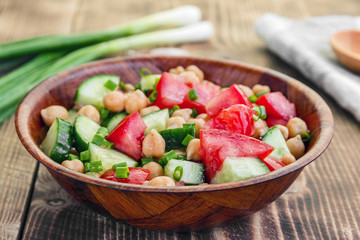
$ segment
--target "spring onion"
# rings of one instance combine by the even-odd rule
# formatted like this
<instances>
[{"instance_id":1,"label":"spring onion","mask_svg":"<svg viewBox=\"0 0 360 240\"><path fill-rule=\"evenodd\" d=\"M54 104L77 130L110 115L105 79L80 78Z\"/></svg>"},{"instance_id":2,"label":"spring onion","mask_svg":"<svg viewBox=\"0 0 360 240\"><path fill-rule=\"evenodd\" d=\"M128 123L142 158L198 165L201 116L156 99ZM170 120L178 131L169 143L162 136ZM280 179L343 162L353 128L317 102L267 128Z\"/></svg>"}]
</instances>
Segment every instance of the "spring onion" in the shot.
<instances>
[{"instance_id":1,"label":"spring onion","mask_svg":"<svg viewBox=\"0 0 360 240\"><path fill-rule=\"evenodd\" d=\"M191 89L191 91L190 89L188 93L190 101L195 101L199 98L198 97L196 89Z\"/></svg>"},{"instance_id":2,"label":"spring onion","mask_svg":"<svg viewBox=\"0 0 360 240\"><path fill-rule=\"evenodd\" d=\"M114 169L116 169L118 167L127 167L127 162L120 162L122 163L115 164L111 167Z\"/></svg>"},{"instance_id":3,"label":"spring onion","mask_svg":"<svg viewBox=\"0 0 360 240\"><path fill-rule=\"evenodd\" d=\"M113 91L117 88L117 84L113 81L109 79L104 85L105 87L112 91Z\"/></svg>"},{"instance_id":4,"label":"spring onion","mask_svg":"<svg viewBox=\"0 0 360 240\"><path fill-rule=\"evenodd\" d=\"M86 151L80 152L80 160L82 161L86 161L90 160L90 154L89 150L84 150Z\"/></svg>"},{"instance_id":5,"label":"spring onion","mask_svg":"<svg viewBox=\"0 0 360 240\"><path fill-rule=\"evenodd\" d=\"M100 160L98 161L91 161L90 163L90 167L89 172L99 172L103 170L102 162Z\"/></svg>"},{"instance_id":6,"label":"spring onion","mask_svg":"<svg viewBox=\"0 0 360 240\"><path fill-rule=\"evenodd\" d=\"M307 142L311 140L311 137L309 133L307 132L301 132L300 135L303 142Z\"/></svg>"},{"instance_id":7,"label":"spring onion","mask_svg":"<svg viewBox=\"0 0 360 240\"><path fill-rule=\"evenodd\" d=\"M149 99L152 104L156 99L158 95L158 92L155 90L150 94Z\"/></svg>"},{"instance_id":8,"label":"spring onion","mask_svg":"<svg viewBox=\"0 0 360 240\"><path fill-rule=\"evenodd\" d=\"M115 170L116 179L117 178L128 178L129 176L129 168L127 167L117 167Z\"/></svg>"},{"instance_id":9,"label":"spring onion","mask_svg":"<svg viewBox=\"0 0 360 240\"><path fill-rule=\"evenodd\" d=\"M254 114L253 117L255 121L260 120L258 119L263 119L263 120L267 118L266 110L264 106L257 106L253 108L252 107L252 111L254 111L258 114Z\"/></svg>"},{"instance_id":10,"label":"spring onion","mask_svg":"<svg viewBox=\"0 0 360 240\"><path fill-rule=\"evenodd\" d=\"M101 42L107 41L118 38L150 31L157 29L184 26L199 21L201 17L201 13L200 9L194 6L185 6L161 12L154 14L135 20L129 22L116 27L109 28L104 30L84 33L67 35L53 35L33 38L2 44L0 46L0 59L23 55L34 54L46 51L50 51L58 49L72 49Z\"/></svg>"},{"instance_id":11,"label":"spring onion","mask_svg":"<svg viewBox=\"0 0 360 240\"><path fill-rule=\"evenodd\" d=\"M183 175L183 167L181 166L177 166L174 171L173 176L174 180L178 182L179 182Z\"/></svg>"},{"instance_id":12,"label":"spring onion","mask_svg":"<svg viewBox=\"0 0 360 240\"><path fill-rule=\"evenodd\" d=\"M171 116L175 111L180 109L181 108L177 105L173 105L175 106L173 108L169 110L169 115L171 118Z\"/></svg>"},{"instance_id":13,"label":"spring onion","mask_svg":"<svg viewBox=\"0 0 360 240\"><path fill-rule=\"evenodd\" d=\"M69 158L70 160L79 159L79 156L73 154L69 154Z\"/></svg>"},{"instance_id":14,"label":"spring onion","mask_svg":"<svg viewBox=\"0 0 360 240\"><path fill-rule=\"evenodd\" d=\"M106 140L107 139L104 139L101 145L102 146L103 146L109 149L112 149L114 145L115 144L111 142Z\"/></svg>"},{"instance_id":15,"label":"spring onion","mask_svg":"<svg viewBox=\"0 0 360 240\"><path fill-rule=\"evenodd\" d=\"M126 90L125 83L122 81L119 82L119 86L123 92L124 91Z\"/></svg>"},{"instance_id":16,"label":"spring onion","mask_svg":"<svg viewBox=\"0 0 360 240\"><path fill-rule=\"evenodd\" d=\"M149 157L145 158L141 158L141 162L142 166L143 166L148 163L151 162L153 162L154 161L152 157Z\"/></svg>"},{"instance_id":17,"label":"spring onion","mask_svg":"<svg viewBox=\"0 0 360 240\"><path fill-rule=\"evenodd\" d=\"M269 93L266 91L264 91L259 93L255 96L258 98L259 98L263 95Z\"/></svg>"},{"instance_id":18,"label":"spring onion","mask_svg":"<svg viewBox=\"0 0 360 240\"><path fill-rule=\"evenodd\" d=\"M255 95L251 95L249 98L249 99L251 103L255 103L257 99L257 96Z\"/></svg>"},{"instance_id":19,"label":"spring onion","mask_svg":"<svg viewBox=\"0 0 360 240\"><path fill-rule=\"evenodd\" d=\"M107 118L110 112L109 110L102 106L103 107L100 107L99 111L101 121L102 120L103 120Z\"/></svg>"},{"instance_id":20,"label":"spring onion","mask_svg":"<svg viewBox=\"0 0 360 240\"><path fill-rule=\"evenodd\" d=\"M182 144L185 146L189 146L187 145L191 142L190 141L194 139L195 137L189 134L187 134L187 135L182 142Z\"/></svg>"},{"instance_id":21,"label":"spring onion","mask_svg":"<svg viewBox=\"0 0 360 240\"><path fill-rule=\"evenodd\" d=\"M196 118L198 115L198 113L196 109L194 108L192 108L191 118L192 116L192 118Z\"/></svg>"}]
</instances>

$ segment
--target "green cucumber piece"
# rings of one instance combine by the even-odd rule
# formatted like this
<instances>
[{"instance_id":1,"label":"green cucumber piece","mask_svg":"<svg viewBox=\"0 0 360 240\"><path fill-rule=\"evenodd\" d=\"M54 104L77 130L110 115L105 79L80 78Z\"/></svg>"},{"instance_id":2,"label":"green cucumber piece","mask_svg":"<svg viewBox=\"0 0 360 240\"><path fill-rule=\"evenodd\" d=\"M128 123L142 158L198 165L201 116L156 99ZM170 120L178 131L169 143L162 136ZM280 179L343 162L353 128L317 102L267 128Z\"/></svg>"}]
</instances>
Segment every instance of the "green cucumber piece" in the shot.
<instances>
[{"instance_id":1,"label":"green cucumber piece","mask_svg":"<svg viewBox=\"0 0 360 240\"><path fill-rule=\"evenodd\" d=\"M103 74L105 75L99 75L91 77L80 84L80 85L77 90L75 95L74 102L83 105L92 105L99 109L99 108L103 106L103 99L108 93L112 92L111 90L106 87L105 88L105 83L109 80L113 81L116 85L119 85L120 77L115 75L107 75Z\"/></svg>"},{"instance_id":2,"label":"green cucumber piece","mask_svg":"<svg viewBox=\"0 0 360 240\"><path fill-rule=\"evenodd\" d=\"M41 145L41 149L43 150L45 154L55 161L61 164L64 160L68 159L71 148L73 143L72 136L72 126L67 121L57 118L53 123L48 131L46 136Z\"/></svg>"},{"instance_id":3,"label":"green cucumber piece","mask_svg":"<svg viewBox=\"0 0 360 240\"><path fill-rule=\"evenodd\" d=\"M142 117L147 127L144 134L145 134L145 136L153 129L157 130L159 132L166 129L167 125L167 121L169 118L169 110L166 108L164 109L152 112Z\"/></svg>"},{"instance_id":4,"label":"green cucumber piece","mask_svg":"<svg viewBox=\"0 0 360 240\"><path fill-rule=\"evenodd\" d=\"M72 110L69 110L68 114L68 118L67 121L72 125L74 125L75 120L77 116L78 110L74 109L70 109Z\"/></svg>"},{"instance_id":5,"label":"green cucumber piece","mask_svg":"<svg viewBox=\"0 0 360 240\"><path fill-rule=\"evenodd\" d=\"M270 172L264 163L259 158L251 157L227 157L224 161L222 166L220 170L211 181L211 183L222 183L242 180L254 177Z\"/></svg>"},{"instance_id":6,"label":"green cucumber piece","mask_svg":"<svg viewBox=\"0 0 360 240\"><path fill-rule=\"evenodd\" d=\"M140 82L142 91L147 90L151 90L155 89L155 85L157 81L161 76L161 74L153 74L149 75L146 75L141 78Z\"/></svg>"},{"instance_id":7,"label":"green cucumber piece","mask_svg":"<svg viewBox=\"0 0 360 240\"><path fill-rule=\"evenodd\" d=\"M139 164L135 160L127 155L115 150L109 149L104 148L91 143L89 144L90 158L90 162L96 161L100 161L102 162L103 170L98 173L103 174L106 170L111 169L114 164L125 162L127 163L127 167L135 167Z\"/></svg>"},{"instance_id":8,"label":"green cucumber piece","mask_svg":"<svg viewBox=\"0 0 360 240\"><path fill-rule=\"evenodd\" d=\"M119 112L121 113L117 113L110 118L107 122L106 126L108 129L110 133L128 114L125 112Z\"/></svg>"},{"instance_id":9,"label":"green cucumber piece","mask_svg":"<svg viewBox=\"0 0 360 240\"><path fill-rule=\"evenodd\" d=\"M181 178L180 177L180 181L184 181L185 184L200 184L205 182L204 164L183 160L170 159L164 169L164 175L173 178L174 170L175 172L176 167L181 166L183 169L183 174Z\"/></svg>"},{"instance_id":10,"label":"green cucumber piece","mask_svg":"<svg viewBox=\"0 0 360 240\"><path fill-rule=\"evenodd\" d=\"M196 129L191 127L189 128L181 128L169 129L160 131L160 133L164 139L166 144L166 151L168 151L174 149L184 149L185 147L182 143L182 142L187 135L189 134L195 137L195 135Z\"/></svg>"},{"instance_id":11,"label":"green cucumber piece","mask_svg":"<svg viewBox=\"0 0 360 240\"><path fill-rule=\"evenodd\" d=\"M88 148L89 143L91 143L97 131L100 127L100 125L99 125L90 119L81 114L75 119L74 127L74 131L75 147L78 152L81 152L87 150Z\"/></svg>"},{"instance_id":12,"label":"green cucumber piece","mask_svg":"<svg viewBox=\"0 0 360 240\"><path fill-rule=\"evenodd\" d=\"M284 154L290 154L290 150L288 148L285 140L280 130L277 126L271 127L262 139L262 141L274 147L275 148L273 152L269 155L280 159L282 158Z\"/></svg>"}]
</instances>

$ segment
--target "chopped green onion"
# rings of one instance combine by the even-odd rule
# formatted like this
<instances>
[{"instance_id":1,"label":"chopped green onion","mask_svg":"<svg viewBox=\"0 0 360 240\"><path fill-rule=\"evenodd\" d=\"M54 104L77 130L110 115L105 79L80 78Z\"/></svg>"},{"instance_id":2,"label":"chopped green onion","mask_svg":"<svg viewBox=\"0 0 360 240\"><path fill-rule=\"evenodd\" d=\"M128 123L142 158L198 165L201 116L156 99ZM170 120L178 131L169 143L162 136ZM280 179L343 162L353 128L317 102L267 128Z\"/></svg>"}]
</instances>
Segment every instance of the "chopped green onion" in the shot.
<instances>
[{"instance_id":1,"label":"chopped green onion","mask_svg":"<svg viewBox=\"0 0 360 240\"><path fill-rule=\"evenodd\" d=\"M111 167L114 169L116 169L118 167L127 167L127 162L123 162L115 164Z\"/></svg>"},{"instance_id":2,"label":"chopped green onion","mask_svg":"<svg viewBox=\"0 0 360 240\"><path fill-rule=\"evenodd\" d=\"M102 145L104 140L105 140L105 137L103 135L99 134L95 134L92 140L92 144L93 143L99 146L100 146Z\"/></svg>"},{"instance_id":3,"label":"chopped green onion","mask_svg":"<svg viewBox=\"0 0 360 240\"><path fill-rule=\"evenodd\" d=\"M258 99L256 95L251 95L249 98L249 99L251 103L255 103L257 99Z\"/></svg>"},{"instance_id":4,"label":"chopped green onion","mask_svg":"<svg viewBox=\"0 0 360 240\"><path fill-rule=\"evenodd\" d=\"M166 158L160 158L158 162L163 168L167 165L168 161Z\"/></svg>"},{"instance_id":5,"label":"chopped green onion","mask_svg":"<svg viewBox=\"0 0 360 240\"><path fill-rule=\"evenodd\" d=\"M302 139L303 142L307 142L311 140L311 137L309 133L307 132L301 132L300 135Z\"/></svg>"},{"instance_id":6,"label":"chopped green onion","mask_svg":"<svg viewBox=\"0 0 360 240\"><path fill-rule=\"evenodd\" d=\"M147 76L152 74L150 70L146 68L141 68L139 72L140 76L142 77Z\"/></svg>"},{"instance_id":7,"label":"chopped green onion","mask_svg":"<svg viewBox=\"0 0 360 240\"><path fill-rule=\"evenodd\" d=\"M183 126L183 128L196 128L196 124L194 123L184 123Z\"/></svg>"},{"instance_id":8,"label":"chopped green onion","mask_svg":"<svg viewBox=\"0 0 360 240\"><path fill-rule=\"evenodd\" d=\"M89 150L84 150L86 151L80 152L80 160L82 161L86 161L90 160L90 154Z\"/></svg>"},{"instance_id":9,"label":"chopped green onion","mask_svg":"<svg viewBox=\"0 0 360 240\"><path fill-rule=\"evenodd\" d=\"M109 79L104 85L106 88L112 91L114 91L117 87L118 85L113 81Z\"/></svg>"},{"instance_id":10,"label":"chopped green onion","mask_svg":"<svg viewBox=\"0 0 360 240\"><path fill-rule=\"evenodd\" d=\"M182 142L182 143L184 146L188 146L188 145L192 139L195 139L195 137L189 134L187 134L187 135Z\"/></svg>"},{"instance_id":11,"label":"chopped green onion","mask_svg":"<svg viewBox=\"0 0 360 240\"><path fill-rule=\"evenodd\" d=\"M136 90L140 89L141 91L141 84L139 83L134 86L135 90Z\"/></svg>"},{"instance_id":12,"label":"chopped green onion","mask_svg":"<svg viewBox=\"0 0 360 240\"><path fill-rule=\"evenodd\" d=\"M198 115L198 113L196 109L194 108L192 108L192 110L191 117L196 118Z\"/></svg>"},{"instance_id":13,"label":"chopped green onion","mask_svg":"<svg viewBox=\"0 0 360 240\"><path fill-rule=\"evenodd\" d=\"M109 130L105 127L100 127L97 131L96 135L97 134L99 134L105 136L108 134Z\"/></svg>"},{"instance_id":14,"label":"chopped green onion","mask_svg":"<svg viewBox=\"0 0 360 240\"><path fill-rule=\"evenodd\" d=\"M90 165L91 167L90 162L85 162L84 165L85 172L90 172Z\"/></svg>"},{"instance_id":15,"label":"chopped green onion","mask_svg":"<svg viewBox=\"0 0 360 240\"><path fill-rule=\"evenodd\" d=\"M103 170L102 162L100 160L98 161L91 161L90 164L90 172L99 172Z\"/></svg>"},{"instance_id":16,"label":"chopped green onion","mask_svg":"<svg viewBox=\"0 0 360 240\"><path fill-rule=\"evenodd\" d=\"M267 117L266 110L264 106L257 106L253 108L252 107L252 111L254 111L258 114L254 114L253 117L255 121L259 120L260 119L266 119Z\"/></svg>"},{"instance_id":17,"label":"chopped green onion","mask_svg":"<svg viewBox=\"0 0 360 240\"><path fill-rule=\"evenodd\" d=\"M104 146L109 149L112 149L114 145L115 144L111 142L105 139L104 139L102 143L101 142L101 146Z\"/></svg>"},{"instance_id":18,"label":"chopped green onion","mask_svg":"<svg viewBox=\"0 0 360 240\"><path fill-rule=\"evenodd\" d=\"M70 160L79 159L79 156L73 154L69 154L69 158Z\"/></svg>"},{"instance_id":19,"label":"chopped green onion","mask_svg":"<svg viewBox=\"0 0 360 240\"><path fill-rule=\"evenodd\" d=\"M143 166L148 163L151 162L155 161L153 159L153 157L148 157L146 158L141 158L141 160L142 166Z\"/></svg>"},{"instance_id":20,"label":"chopped green onion","mask_svg":"<svg viewBox=\"0 0 360 240\"><path fill-rule=\"evenodd\" d=\"M125 83L122 81L119 82L119 86L123 92L124 91L126 90Z\"/></svg>"},{"instance_id":21,"label":"chopped green onion","mask_svg":"<svg viewBox=\"0 0 360 240\"><path fill-rule=\"evenodd\" d=\"M155 80L154 86L153 89L155 89L160 79L160 77L157 77Z\"/></svg>"},{"instance_id":22,"label":"chopped green onion","mask_svg":"<svg viewBox=\"0 0 360 240\"><path fill-rule=\"evenodd\" d=\"M151 90L149 89L150 90L146 89L148 90L143 90L144 93L147 97L148 95Z\"/></svg>"},{"instance_id":23,"label":"chopped green onion","mask_svg":"<svg viewBox=\"0 0 360 240\"><path fill-rule=\"evenodd\" d=\"M149 99L152 104L156 99L158 95L158 92L155 90L150 94Z\"/></svg>"},{"instance_id":24,"label":"chopped green onion","mask_svg":"<svg viewBox=\"0 0 360 240\"><path fill-rule=\"evenodd\" d=\"M115 170L116 179L117 178L128 178L129 176L129 168L127 167L117 167Z\"/></svg>"},{"instance_id":25,"label":"chopped green onion","mask_svg":"<svg viewBox=\"0 0 360 240\"><path fill-rule=\"evenodd\" d=\"M99 112L101 121L102 120L103 120L108 117L108 116L110 112L109 110L104 107L100 107Z\"/></svg>"},{"instance_id":26,"label":"chopped green onion","mask_svg":"<svg viewBox=\"0 0 360 240\"><path fill-rule=\"evenodd\" d=\"M178 155L177 158L179 160L187 160L187 157L182 155Z\"/></svg>"},{"instance_id":27,"label":"chopped green onion","mask_svg":"<svg viewBox=\"0 0 360 240\"><path fill-rule=\"evenodd\" d=\"M183 167L181 166L177 166L174 171L173 176L174 180L178 182L179 182L183 175Z\"/></svg>"},{"instance_id":28,"label":"chopped green onion","mask_svg":"<svg viewBox=\"0 0 360 240\"><path fill-rule=\"evenodd\" d=\"M181 108L177 105L173 105L175 106L173 108L169 110L169 115L171 118L171 116L175 111L180 109Z\"/></svg>"},{"instance_id":29,"label":"chopped green onion","mask_svg":"<svg viewBox=\"0 0 360 240\"><path fill-rule=\"evenodd\" d=\"M199 98L198 97L196 89L191 89L191 91L190 89L188 93L190 101L195 101Z\"/></svg>"},{"instance_id":30,"label":"chopped green onion","mask_svg":"<svg viewBox=\"0 0 360 240\"><path fill-rule=\"evenodd\" d=\"M172 150L168 152L161 157L164 158L167 160L176 159L177 157L177 155L175 151L173 150Z\"/></svg>"},{"instance_id":31,"label":"chopped green onion","mask_svg":"<svg viewBox=\"0 0 360 240\"><path fill-rule=\"evenodd\" d=\"M263 95L269 93L266 91L264 91L259 93L255 96L258 98L259 98Z\"/></svg>"}]
</instances>

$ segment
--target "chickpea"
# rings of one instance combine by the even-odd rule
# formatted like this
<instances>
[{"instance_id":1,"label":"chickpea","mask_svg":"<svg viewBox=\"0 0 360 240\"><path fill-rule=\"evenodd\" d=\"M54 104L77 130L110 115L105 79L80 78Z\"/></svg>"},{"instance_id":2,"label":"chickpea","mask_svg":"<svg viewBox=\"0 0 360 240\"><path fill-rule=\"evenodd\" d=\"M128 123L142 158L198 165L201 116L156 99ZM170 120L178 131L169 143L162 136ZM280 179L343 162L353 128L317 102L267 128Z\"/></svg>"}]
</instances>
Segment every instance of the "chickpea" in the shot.
<instances>
[{"instance_id":1,"label":"chickpea","mask_svg":"<svg viewBox=\"0 0 360 240\"><path fill-rule=\"evenodd\" d=\"M66 108L62 106L57 105L53 105L43 109L42 109L40 113L45 124L45 125L50 126L51 126L54 121L55 121L56 117L60 118L64 120L67 120L68 116L68 112Z\"/></svg>"},{"instance_id":2,"label":"chickpea","mask_svg":"<svg viewBox=\"0 0 360 240\"><path fill-rule=\"evenodd\" d=\"M125 92L131 92L135 91L135 87L131 84L130 83L126 83L125 86Z\"/></svg>"},{"instance_id":3,"label":"chickpea","mask_svg":"<svg viewBox=\"0 0 360 240\"><path fill-rule=\"evenodd\" d=\"M151 107L147 107L140 110L140 115L143 116L148 114L152 112L160 110L161 109L157 106L149 106Z\"/></svg>"},{"instance_id":4,"label":"chickpea","mask_svg":"<svg viewBox=\"0 0 360 240\"><path fill-rule=\"evenodd\" d=\"M281 159L281 161L287 164L288 164L292 163L296 161L295 157L291 154L289 153L287 153L283 155Z\"/></svg>"},{"instance_id":5,"label":"chickpea","mask_svg":"<svg viewBox=\"0 0 360 240\"><path fill-rule=\"evenodd\" d=\"M96 172L87 172L86 175L88 175L98 178L102 175Z\"/></svg>"},{"instance_id":6,"label":"chickpea","mask_svg":"<svg viewBox=\"0 0 360 240\"><path fill-rule=\"evenodd\" d=\"M288 128L282 125L275 125L278 127L282 134L285 140L287 140L289 137L289 133Z\"/></svg>"},{"instance_id":7,"label":"chickpea","mask_svg":"<svg viewBox=\"0 0 360 240\"><path fill-rule=\"evenodd\" d=\"M174 187L175 185L175 183L173 179L169 177L165 176L158 176L160 177L156 177L149 181L144 182L144 184L142 185L149 186L161 186Z\"/></svg>"},{"instance_id":8,"label":"chickpea","mask_svg":"<svg viewBox=\"0 0 360 240\"><path fill-rule=\"evenodd\" d=\"M184 123L186 123L185 119L181 117L172 117L167 120L167 129L182 128Z\"/></svg>"},{"instance_id":9,"label":"chickpea","mask_svg":"<svg viewBox=\"0 0 360 240\"><path fill-rule=\"evenodd\" d=\"M170 69L169 72L175 74L179 74L185 71L185 70L182 66L178 66L178 67Z\"/></svg>"},{"instance_id":10,"label":"chickpea","mask_svg":"<svg viewBox=\"0 0 360 240\"><path fill-rule=\"evenodd\" d=\"M253 95L254 95L254 93L252 89L247 86L240 84L238 84L238 87L245 93L247 97L249 97Z\"/></svg>"},{"instance_id":11,"label":"chickpea","mask_svg":"<svg viewBox=\"0 0 360 240\"><path fill-rule=\"evenodd\" d=\"M199 153L200 145L200 139L192 139L189 143L186 150L187 155L187 159L190 159L196 161L201 161L201 157Z\"/></svg>"},{"instance_id":12,"label":"chickpea","mask_svg":"<svg viewBox=\"0 0 360 240\"><path fill-rule=\"evenodd\" d=\"M204 75L203 71L196 66L195 65L191 65L187 67L186 66L186 71L194 72L198 78L200 82L204 80Z\"/></svg>"},{"instance_id":13,"label":"chickpea","mask_svg":"<svg viewBox=\"0 0 360 240\"><path fill-rule=\"evenodd\" d=\"M203 119L192 119L194 118L190 119L186 122L189 123L195 123L196 125L196 136L199 136L200 134L200 130L203 129L204 129L205 125L205 120Z\"/></svg>"},{"instance_id":14,"label":"chickpea","mask_svg":"<svg viewBox=\"0 0 360 240\"><path fill-rule=\"evenodd\" d=\"M144 108L148 105L148 99L145 95L141 90L136 90L135 92L127 93L125 103L125 110L130 114L140 110Z\"/></svg>"},{"instance_id":15,"label":"chickpea","mask_svg":"<svg viewBox=\"0 0 360 240\"><path fill-rule=\"evenodd\" d=\"M148 169L150 172L148 179L150 180L154 179L154 178L159 176L163 176L163 169L161 165L159 163L155 162L149 162L143 166L143 169Z\"/></svg>"},{"instance_id":16,"label":"chickpea","mask_svg":"<svg viewBox=\"0 0 360 240\"><path fill-rule=\"evenodd\" d=\"M100 115L98 111L94 106L90 105L85 105L78 111L77 116L81 114L82 114L97 123L101 122L100 121Z\"/></svg>"},{"instance_id":17,"label":"chickpea","mask_svg":"<svg viewBox=\"0 0 360 240\"><path fill-rule=\"evenodd\" d=\"M270 93L271 90L269 86L265 85L263 85L257 84L253 86L252 90L254 94L254 95L258 95L260 93L265 92Z\"/></svg>"},{"instance_id":18,"label":"chickpea","mask_svg":"<svg viewBox=\"0 0 360 240\"><path fill-rule=\"evenodd\" d=\"M67 160L63 161L61 165L69 169L73 170L77 172L84 173L85 171L83 163L79 160L77 159L73 159L75 160Z\"/></svg>"},{"instance_id":19,"label":"chickpea","mask_svg":"<svg viewBox=\"0 0 360 240\"><path fill-rule=\"evenodd\" d=\"M185 78L185 83L200 83L200 81L196 74L194 72L186 71L184 72L183 72L179 75L182 76Z\"/></svg>"},{"instance_id":20,"label":"chickpea","mask_svg":"<svg viewBox=\"0 0 360 240\"><path fill-rule=\"evenodd\" d=\"M307 132L308 130L306 123L301 119L297 117L293 117L295 118L290 119L287 124L287 127L289 131L289 137L294 137L302 132Z\"/></svg>"},{"instance_id":21,"label":"chickpea","mask_svg":"<svg viewBox=\"0 0 360 240\"><path fill-rule=\"evenodd\" d=\"M191 118L192 110L193 109L187 108L183 108L185 109L180 109L173 112L172 117L181 117L187 121Z\"/></svg>"},{"instance_id":22,"label":"chickpea","mask_svg":"<svg viewBox=\"0 0 360 240\"><path fill-rule=\"evenodd\" d=\"M292 155L297 159L301 157L304 154L305 150L305 146L300 135L296 135L296 136L287 140L286 143Z\"/></svg>"},{"instance_id":23,"label":"chickpea","mask_svg":"<svg viewBox=\"0 0 360 240\"><path fill-rule=\"evenodd\" d=\"M260 119L256 121L254 121L255 132L254 137L254 138L258 138L264 136L266 134L267 130L267 125L266 121L265 121L261 119Z\"/></svg>"},{"instance_id":24,"label":"chickpea","mask_svg":"<svg viewBox=\"0 0 360 240\"><path fill-rule=\"evenodd\" d=\"M203 119L206 123L209 119L210 120L211 117L207 114L205 113L201 113L203 114L199 114L196 118L197 119Z\"/></svg>"},{"instance_id":25,"label":"chickpea","mask_svg":"<svg viewBox=\"0 0 360 240\"><path fill-rule=\"evenodd\" d=\"M165 148L165 141L161 135L154 129L152 129L149 134L145 137L142 143L142 150L145 156L149 157L151 156L156 157L160 157L164 154Z\"/></svg>"},{"instance_id":26,"label":"chickpea","mask_svg":"<svg viewBox=\"0 0 360 240\"><path fill-rule=\"evenodd\" d=\"M104 107L113 112L119 112L124 110L125 106L125 98L123 93L118 91L113 91L115 92L111 92L106 95L103 100L104 106Z\"/></svg>"}]
</instances>

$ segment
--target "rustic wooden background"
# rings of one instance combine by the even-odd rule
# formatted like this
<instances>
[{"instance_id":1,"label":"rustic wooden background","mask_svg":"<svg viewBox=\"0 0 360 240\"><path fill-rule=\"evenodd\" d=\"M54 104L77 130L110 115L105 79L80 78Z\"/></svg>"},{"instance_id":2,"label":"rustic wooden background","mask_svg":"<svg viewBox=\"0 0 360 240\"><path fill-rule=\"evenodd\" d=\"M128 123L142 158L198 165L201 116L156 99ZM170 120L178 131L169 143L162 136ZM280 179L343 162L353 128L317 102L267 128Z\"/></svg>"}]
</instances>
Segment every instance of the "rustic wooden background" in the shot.
<instances>
[{"instance_id":1,"label":"rustic wooden background","mask_svg":"<svg viewBox=\"0 0 360 240\"><path fill-rule=\"evenodd\" d=\"M343 110L320 89L315 87L294 69L269 52L264 44L255 34L253 28L255 20L267 11L297 19L330 14L343 14L360 15L360 0L186 0L148 0L144 1L124 0L31 0L0 0L0 42L4 42L38 35L75 32L100 28L113 25L154 12L186 4L193 4L202 8L204 20L209 20L215 25L216 33L207 43L189 44L179 46L195 55L239 60L272 68L298 79L309 85L322 95L330 106L334 115L336 126L335 136L328 150L317 160L306 168L292 187L279 199L251 217L228 224L224 226L199 232L190 232L182 233L151 231L134 228L113 219L102 216L80 204L61 189L54 181L43 166L39 166L35 160L26 152L16 136L13 117L0 126L0 239L170 239L360 239L360 188L359 184L360 126L351 115Z\"/></svg>"}]
</instances>

